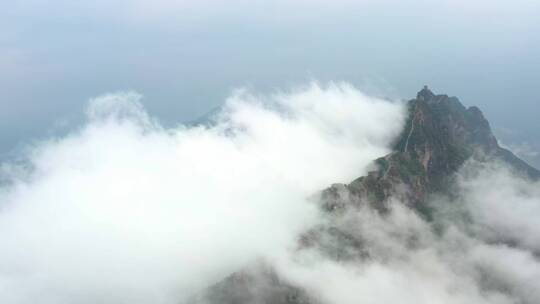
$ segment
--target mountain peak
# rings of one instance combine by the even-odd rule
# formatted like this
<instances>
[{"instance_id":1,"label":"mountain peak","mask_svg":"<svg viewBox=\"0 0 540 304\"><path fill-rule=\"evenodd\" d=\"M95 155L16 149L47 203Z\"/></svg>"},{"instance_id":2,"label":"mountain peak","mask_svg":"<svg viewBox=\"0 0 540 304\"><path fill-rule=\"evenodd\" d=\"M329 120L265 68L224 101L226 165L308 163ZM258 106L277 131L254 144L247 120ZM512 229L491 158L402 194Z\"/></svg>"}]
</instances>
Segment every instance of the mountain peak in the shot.
<instances>
[{"instance_id":1,"label":"mountain peak","mask_svg":"<svg viewBox=\"0 0 540 304\"><path fill-rule=\"evenodd\" d=\"M435 94L431 91L427 85L423 85L425 86L417 93L417 99L420 100L425 100L427 101L433 99L435 96Z\"/></svg>"},{"instance_id":2,"label":"mountain peak","mask_svg":"<svg viewBox=\"0 0 540 304\"><path fill-rule=\"evenodd\" d=\"M348 184L335 184L320 192L321 207L327 212L339 215L339 210L366 204L381 212L388 212L387 201L393 196L430 220L432 215L427 200L431 194L451 194L453 177L467 160L473 158L481 162L494 160L506 163L517 172L534 179L540 179L540 172L498 145L488 122L478 107L466 108L457 98L444 95L436 95L426 85L408 104L408 116L406 124L391 153L374 161L376 169ZM259 271L258 280L253 277L245 270L234 274L209 289L191 304L211 303L226 303L243 304L252 303L261 298L265 303L288 304L311 304L318 303L309 297L306 292L282 280L270 271ZM323 228L315 227L301 236L301 246L306 248L317 246L337 256L346 256L348 251L335 246L335 244L358 250L362 247L361 240L357 240L347 232L335 227ZM261 281L261 277L263 284L255 300L252 285ZM362 254L370 254L362 250Z\"/></svg>"},{"instance_id":3,"label":"mountain peak","mask_svg":"<svg viewBox=\"0 0 540 304\"><path fill-rule=\"evenodd\" d=\"M540 179L540 172L517 157L511 152L499 146L488 121L478 107L465 107L457 98L444 95L436 95L426 86L417 94L417 98L408 101L408 117L402 133L395 143L393 152L376 160L377 170L372 171L366 176L361 177L346 185L335 185L322 192L325 206L331 210L344 205L342 201L350 201L350 197L344 200L337 195L343 187L357 199L351 201L360 202L368 202L378 209L384 209L385 203L391 196L398 196L419 210L430 194L448 192L453 177L467 160L472 158L482 162L494 160L507 164L518 173L533 179Z\"/></svg>"}]
</instances>

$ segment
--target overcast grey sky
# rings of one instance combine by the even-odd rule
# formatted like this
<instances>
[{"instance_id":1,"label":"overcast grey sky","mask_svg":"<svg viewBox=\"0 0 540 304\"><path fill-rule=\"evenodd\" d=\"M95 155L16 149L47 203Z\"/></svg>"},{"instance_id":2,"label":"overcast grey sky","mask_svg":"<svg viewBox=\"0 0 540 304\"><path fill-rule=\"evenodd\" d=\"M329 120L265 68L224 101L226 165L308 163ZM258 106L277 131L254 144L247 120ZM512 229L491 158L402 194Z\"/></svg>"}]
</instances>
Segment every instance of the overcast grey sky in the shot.
<instances>
[{"instance_id":1,"label":"overcast grey sky","mask_svg":"<svg viewBox=\"0 0 540 304\"><path fill-rule=\"evenodd\" d=\"M436 1L418 0L251 1L245 0L215 1L130 0L110 1L32 0L12 1L0 0L0 150L2 154L29 140L45 136L67 124L77 122L89 98L103 93L122 90L136 90L145 96L143 102L150 112L168 123L190 120L220 104L235 87L248 87L258 91L290 87L314 79L321 81L347 81L372 93L407 98L413 97L423 84L428 84L437 92L457 96L467 105L479 105L486 114L500 137L535 163L535 151L540 149L539 125L540 49L540 0L499 1L443 0Z\"/></svg>"}]
</instances>

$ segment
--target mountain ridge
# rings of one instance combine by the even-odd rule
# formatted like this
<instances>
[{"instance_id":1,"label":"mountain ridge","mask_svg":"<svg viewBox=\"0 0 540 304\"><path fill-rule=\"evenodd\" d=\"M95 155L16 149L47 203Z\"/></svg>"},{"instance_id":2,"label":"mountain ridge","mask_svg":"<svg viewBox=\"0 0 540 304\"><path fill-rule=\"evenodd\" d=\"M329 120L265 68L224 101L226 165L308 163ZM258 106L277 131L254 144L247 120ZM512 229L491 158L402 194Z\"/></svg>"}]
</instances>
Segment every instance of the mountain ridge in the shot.
<instances>
[{"instance_id":1,"label":"mountain ridge","mask_svg":"<svg viewBox=\"0 0 540 304\"><path fill-rule=\"evenodd\" d=\"M337 183L321 191L315 198L320 202L324 212L338 216L343 209L359 207L367 203L380 212L387 212L390 198L397 198L428 220L431 216L427 200L432 195L451 195L455 175L465 162L472 159L482 162L501 162L506 164L516 173L529 179L540 180L540 172L516 156L510 151L500 147L488 121L477 106L465 107L458 98L434 94L426 85L415 97L407 102L408 117L401 135L396 139L391 153L374 161L375 169L347 184ZM270 267L261 263L254 269L248 269L237 272L205 291L205 293L190 303L220 304L225 303L245 304L251 303L296 304L317 303L307 293L279 278ZM321 226L312 228L300 237L299 248L318 248L337 259L351 259L343 248L353 248L360 258L366 258L369 254L363 250L361 240L356 239L338 227L325 227ZM258 283L258 293L253 290Z\"/></svg>"},{"instance_id":2,"label":"mountain ridge","mask_svg":"<svg viewBox=\"0 0 540 304\"><path fill-rule=\"evenodd\" d=\"M421 209L428 195L435 193L446 193L454 174L467 160L472 158L483 162L496 161L508 164L516 173L535 180L540 179L540 172L517 157L510 151L500 147L488 121L478 107L472 106L466 109L457 98L444 95L436 95L426 86L417 94L417 98L408 101L408 118L404 129L396 141L391 153L374 161L377 168L366 175L358 178L348 184L335 184L323 191L321 196L327 210L343 207L344 202L367 200L376 208L384 209L383 203L392 196L397 196L404 201ZM343 199L338 196L345 189L354 196Z\"/></svg>"}]
</instances>

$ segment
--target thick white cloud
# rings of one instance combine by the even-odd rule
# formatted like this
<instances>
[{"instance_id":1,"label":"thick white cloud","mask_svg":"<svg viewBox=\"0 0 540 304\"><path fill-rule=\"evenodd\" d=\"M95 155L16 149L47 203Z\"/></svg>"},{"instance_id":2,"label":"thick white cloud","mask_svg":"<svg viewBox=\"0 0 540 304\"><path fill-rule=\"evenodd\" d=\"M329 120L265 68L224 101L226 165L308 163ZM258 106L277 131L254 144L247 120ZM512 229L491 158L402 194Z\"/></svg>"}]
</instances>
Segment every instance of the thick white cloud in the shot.
<instances>
[{"instance_id":1,"label":"thick white cloud","mask_svg":"<svg viewBox=\"0 0 540 304\"><path fill-rule=\"evenodd\" d=\"M513 173L506 167L500 164L481 165L472 163L471 168L460 175L460 187L463 194L463 205L470 212L475 226L474 229L483 237L492 241L499 242L504 241L513 243L538 253L540 252L540 226L538 222L540 215L540 183L523 179Z\"/></svg>"},{"instance_id":2,"label":"thick white cloud","mask_svg":"<svg viewBox=\"0 0 540 304\"><path fill-rule=\"evenodd\" d=\"M212 126L165 128L145 112L139 101L140 95L133 93L108 94L92 100L88 109L88 122L64 137L50 139L34 146L21 164L4 164L0 197L0 297L5 304L48 303L173 303L202 287L219 279L261 255L278 255L290 245L299 231L311 224L316 216L306 197L333 182L345 182L364 173L366 166L371 160L388 152L387 147L400 130L404 119L403 105L368 97L346 84L321 87L314 84L295 91L260 97L240 91L229 99Z\"/></svg>"},{"instance_id":3,"label":"thick white cloud","mask_svg":"<svg viewBox=\"0 0 540 304\"><path fill-rule=\"evenodd\" d=\"M515 175L500 164L480 164L471 161L458 173L459 181L456 189L459 199L437 199L432 202L435 209L434 222L428 223L399 201L393 201L390 213L382 215L366 207L350 211L346 214L332 217L324 222L326 226L336 227L359 242L361 251L368 255L362 258L336 259L316 247L306 251L300 251L275 261L280 273L296 285L304 287L324 303L446 303L538 303L540 296L539 290L540 264L538 257L538 209L540 205L539 185ZM343 251L350 250L341 239L329 236L325 242L336 242L332 247Z\"/></svg>"},{"instance_id":4,"label":"thick white cloud","mask_svg":"<svg viewBox=\"0 0 540 304\"><path fill-rule=\"evenodd\" d=\"M22 162L3 165L0 193L0 299L7 304L46 303L176 303L261 257L270 262L284 278L305 289L323 303L498 303L538 303L540 272L539 252L540 228L536 220L540 214L539 183L524 180L499 164L468 163L458 175L455 198L433 200L434 222L427 222L399 201L392 202L391 212L383 215L366 207L339 216L321 217L307 197L334 182L346 182L364 174L371 160L389 152L388 147L403 126L404 105L369 97L346 84L320 86L313 84L293 91L260 96L241 90L232 95L209 125L166 128L144 110L138 94L131 92L104 95L92 100L87 110L87 122L66 136L42 142L34 146ZM322 250L291 250L299 233L319 225L336 227L359 241L365 254L351 260L337 260ZM336 242L332 247L352 255L355 249L344 247L330 234L324 242Z\"/></svg>"}]
</instances>

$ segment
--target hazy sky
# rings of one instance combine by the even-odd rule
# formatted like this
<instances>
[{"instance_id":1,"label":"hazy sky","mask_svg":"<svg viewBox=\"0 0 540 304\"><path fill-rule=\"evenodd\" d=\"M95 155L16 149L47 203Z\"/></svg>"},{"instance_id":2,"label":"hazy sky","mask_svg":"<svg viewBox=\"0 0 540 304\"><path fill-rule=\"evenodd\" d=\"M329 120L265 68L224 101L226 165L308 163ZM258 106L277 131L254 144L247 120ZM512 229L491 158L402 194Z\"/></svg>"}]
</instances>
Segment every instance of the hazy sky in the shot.
<instances>
[{"instance_id":1,"label":"hazy sky","mask_svg":"<svg viewBox=\"0 0 540 304\"><path fill-rule=\"evenodd\" d=\"M96 1L38 0L14 1L0 0L0 150L3 154L22 142L49 134L67 124L77 123L89 98L108 92L134 90L144 95L143 103L150 113L169 123L190 120L221 104L234 88L246 86L258 92L289 87L315 79L320 81L345 80L370 92L387 96L411 98L423 84L428 84L437 92L458 96L467 105L480 105L503 141L533 159L540 146L538 127L540 52L540 0L497 1L444 0L438 1L405 0L263 1L234 0L228 1L140 0Z\"/></svg>"},{"instance_id":2,"label":"hazy sky","mask_svg":"<svg viewBox=\"0 0 540 304\"><path fill-rule=\"evenodd\" d=\"M272 259L279 274L302 288L319 291L324 303L341 303L540 303L540 224L540 184L513 176L504 168L470 162L457 174L456 201L435 201L433 226L395 199L383 216L369 208L355 208L339 217L320 217L306 198L334 182L348 182L367 173L371 160L388 153L391 141L402 131L406 112L402 104L371 97L363 93L410 99L426 83L436 92L459 96L466 105L480 105L507 146L538 165L540 146L538 117L540 56L540 0L455 0L277 1L237 0L226 1L112 0L77 1L71 0L0 0L0 160L22 144L63 132L68 134L33 145L19 162L0 162L0 298L3 304L43 303L48 304L140 303L170 304L205 289L258 257ZM365 244L371 258L359 264L336 263L321 253L288 256L300 233L309 227L338 228ZM196 118L228 99L220 120L210 128L169 127ZM322 83L280 94L267 94L271 90L293 88L315 79ZM360 89L345 84L325 85L330 81L347 81Z\"/></svg>"}]
</instances>

